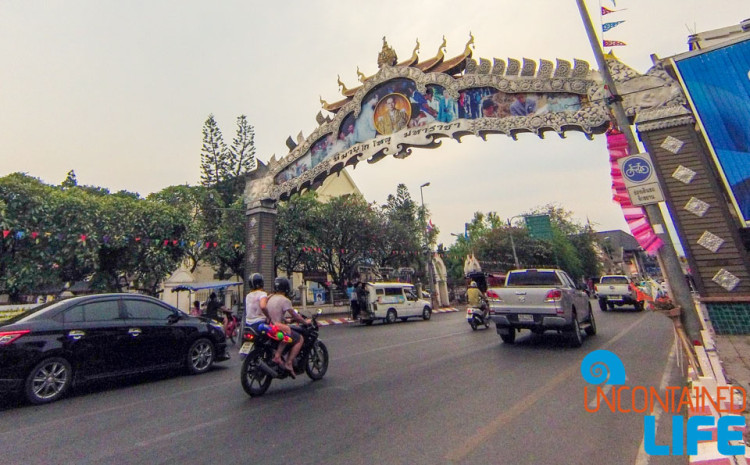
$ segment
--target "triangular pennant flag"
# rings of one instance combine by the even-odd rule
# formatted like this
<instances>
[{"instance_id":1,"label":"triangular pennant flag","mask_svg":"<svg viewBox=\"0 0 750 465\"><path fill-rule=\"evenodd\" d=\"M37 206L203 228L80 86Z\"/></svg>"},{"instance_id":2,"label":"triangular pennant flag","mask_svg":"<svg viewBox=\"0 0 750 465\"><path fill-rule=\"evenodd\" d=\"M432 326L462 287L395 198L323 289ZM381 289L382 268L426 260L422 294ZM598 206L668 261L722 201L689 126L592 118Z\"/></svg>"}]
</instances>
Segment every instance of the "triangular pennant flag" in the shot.
<instances>
[{"instance_id":1,"label":"triangular pennant flag","mask_svg":"<svg viewBox=\"0 0 750 465\"><path fill-rule=\"evenodd\" d=\"M610 22L602 24L602 32L606 32L620 24L625 22L624 20L620 20L622 21Z\"/></svg>"},{"instance_id":2,"label":"triangular pennant flag","mask_svg":"<svg viewBox=\"0 0 750 465\"><path fill-rule=\"evenodd\" d=\"M38 234L39 233L35 231L31 233L32 238L35 239L37 238Z\"/></svg>"},{"instance_id":3,"label":"triangular pennant flag","mask_svg":"<svg viewBox=\"0 0 750 465\"><path fill-rule=\"evenodd\" d=\"M611 10L605 7L601 7L601 15L606 15L615 12L619 10Z\"/></svg>"},{"instance_id":4,"label":"triangular pennant flag","mask_svg":"<svg viewBox=\"0 0 750 465\"><path fill-rule=\"evenodd\" d=\"M605 40L603 40L603 46L606 47L619 46L623 46L627 45L627 44L621 41Z\"/></svg>"},{"instance_id":5,"label":"triangular pennant flag","mask_svg":"<svg viewBox=\"0 0 750 465\"><path fill-rule=\"evenodd\" d=\"M7 237L10 233L12 231L8 230L3 230L3 238L7 238Z\"/></svg>"}]
</instances>

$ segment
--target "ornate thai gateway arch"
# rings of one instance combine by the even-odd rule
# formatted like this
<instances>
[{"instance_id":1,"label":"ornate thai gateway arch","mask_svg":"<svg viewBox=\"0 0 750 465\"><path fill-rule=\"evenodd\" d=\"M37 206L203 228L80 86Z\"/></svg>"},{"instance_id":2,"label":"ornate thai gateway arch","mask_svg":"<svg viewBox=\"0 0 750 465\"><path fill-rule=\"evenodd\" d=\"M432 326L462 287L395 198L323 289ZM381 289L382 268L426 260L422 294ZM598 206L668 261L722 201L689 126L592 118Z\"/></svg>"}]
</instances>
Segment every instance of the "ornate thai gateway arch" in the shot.
<instances>
[{"instance_id":1,"label":"ornate thai gateway arch","mask_svg":"<svg viewBox=\"0 0 750 465\"><path fill-rule=\"evenodd\" d=\"M245 193L247 212L246 269L248 273L260 272L267 276L275 276L273 261L276 202L308 189L314 189L329 176L336 174L347 166L362 162L373 163L389 155L399 158L410 156L413 147L437 148L444 137L459 139L470 134L485 138L487 134L505 134L515 139L518 133L532 133L542 137L550 131L563 137L567 131L578 131L590 138L608 130L611 119L606 99L613 97L606 91L599 73L582 60L565 61L498 59L471 58L474 37L470 37L463 53L453 58L445 58L445 39L435 57L421 62L418 57L419 41L408 60L401 62L384 37L378 60L379 72L369 77L358 71L360 85L350 89L339 79L343 99L334 103L321 101L326 117L320 111L317 116L318 127L307 138L287 139L288 153L279 159L274 156L248 178ZM607 61L628 115L636 121L641 136L652 155L662 184L670 195L672 161L665 163L660 159L676 155L664 148L663 140L677 131L685 153L699 153L702 157L690 156L691 169L706 173L711 172L703 145L693 127L695 122L679 84L659 61L643 76L611 55ZM732 292L713 281L708 270L697 277L702 291L717 294ZM730 219L723 214L725 241L734 243L737 258L744 256L731 232ZM750 272L733 267L734 276L745 283L742 293L750 295ZM671 207L680 216L684 211L683 204ZM683 237L690 250L697 239ZM716 199L717 211L727 208L725 203Z\"/></svg>"}]
</instances>

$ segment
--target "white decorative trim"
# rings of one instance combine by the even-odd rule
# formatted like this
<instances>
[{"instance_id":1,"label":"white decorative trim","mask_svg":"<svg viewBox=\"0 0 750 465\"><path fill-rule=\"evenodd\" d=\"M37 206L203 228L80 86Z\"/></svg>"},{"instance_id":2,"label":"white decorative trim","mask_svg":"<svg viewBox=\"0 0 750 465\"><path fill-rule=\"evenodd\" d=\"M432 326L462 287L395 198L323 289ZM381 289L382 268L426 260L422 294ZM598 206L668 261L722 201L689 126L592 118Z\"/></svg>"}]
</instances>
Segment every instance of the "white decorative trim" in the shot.
<instances>
[{"instance_id":1,"label":"white decorative trim","mask_svg":"<svg viewBox=\"0 0 750 465\"><path fill-rule=\"evenodd\" d=\"M690 184L697 174L695 171L684 166L681 165L680 164L672 175L673 178L678 180L686 184Z\"/></svg>"},{"instance_id":2,"label":"white decorative trim","mask_svg":"<svg viewBox=\"0 0 750 465\"><path fill-rule=\"evenodd\" d=\"M684 145L684 142L672 136L667 136L663 142L660 147L665 149L674 154L678 153Z\"/></svg>"},{"instance_id":3,"label":"white decorative trim","mask_svg":"<svg viewBox=\"0 0 750 465\"><path fill-rule=\"evenodd\" d=\"M703 217L711 206L709 204L695 197L691 197L691 198L685 206L684 209L690 212L699 217Z\"/></svg>"},{"instance_id":4,"label":"white decorative trim","mask_svg":"<svg viewBox=\"0 0 750 465\"><path fill-rule=\"evenodd\" d=\"M718 236L706 230L698 240L697 243L707 249L716 254L720 247L724 244L724 240Z\"/></svg>"},{"instance_id":5,"label":"white decorative trim","mask_svg":"<svg viewBox=\"0 0 750 465\"><path fill-rule=\"evenodd\" d=\"M740 281L741 280L725 269L721 268L712 279L712 281L718 284L722 287L728 291L732 291L736 288Z\"/></svg>"}]
</instances>

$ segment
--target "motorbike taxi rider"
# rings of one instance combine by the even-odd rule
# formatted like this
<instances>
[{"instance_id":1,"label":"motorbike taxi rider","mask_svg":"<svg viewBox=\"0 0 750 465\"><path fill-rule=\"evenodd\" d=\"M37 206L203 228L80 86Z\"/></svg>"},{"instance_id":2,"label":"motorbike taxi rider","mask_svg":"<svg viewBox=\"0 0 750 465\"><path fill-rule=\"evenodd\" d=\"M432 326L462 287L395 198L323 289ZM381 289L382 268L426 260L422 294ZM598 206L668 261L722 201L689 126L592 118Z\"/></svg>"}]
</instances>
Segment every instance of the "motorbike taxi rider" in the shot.
<instances>
[{"instance_id":1,"label":"motorbike taxi rider","mask_svg":"<svg viewBox=\"0 0 750 465\"><path fill-rule=\"evenodd\" d=\"M486 300L486 295L479 289L477 283L472 280L467 291L467 297L469 307L481 308L483 315L483 317L487 318L488 308Z\"/></svg>"},{"instance_id":2,"label":"motorbike taxi rider","mask_svg":"<svg viewBox=\"0 0 750 465\"><path fill-rule=\"evenodd\" d=\"M290 284L287 278L281 277L277 277L274 281L274 292L267 300L266 307L272 324L276 325L279 329L292 338L291 348L285 362L281 356L287 344L280 342L272 361L283 367L294 378L294 373L293 362L301 350L304 340L301 334L285 323L285 314L289 314L293 321L304 324L310 324L311 320L303 318L297 311L293 309L292 304L288 296L291 290Z\"/></svg>"}]
</instances>

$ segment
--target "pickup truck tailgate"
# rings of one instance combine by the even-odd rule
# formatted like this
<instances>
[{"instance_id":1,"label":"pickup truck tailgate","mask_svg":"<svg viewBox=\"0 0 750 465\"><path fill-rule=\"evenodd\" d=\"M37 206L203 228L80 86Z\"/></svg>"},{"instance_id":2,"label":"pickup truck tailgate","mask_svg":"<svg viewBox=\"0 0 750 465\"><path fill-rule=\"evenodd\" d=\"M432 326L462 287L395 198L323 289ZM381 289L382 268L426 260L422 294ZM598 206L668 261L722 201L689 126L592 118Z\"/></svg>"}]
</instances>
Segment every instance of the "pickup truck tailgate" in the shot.
<instances>
[{"instance_id":1,"label":"pickup truck tailgate","mask_svg":"<svg viewBox=\"0 0 750 465\"><path fill-rule=\"evenodd\" d=\"M559 308L559 301L549 301L546 299L549 288L537 288L528 287L523 289L503 289L504 292L498 292L499 299L491 302L490 309L495 313L504 313L508 312L517 313L540 314L556 314Z\"/></svg>"}]
</instances>

